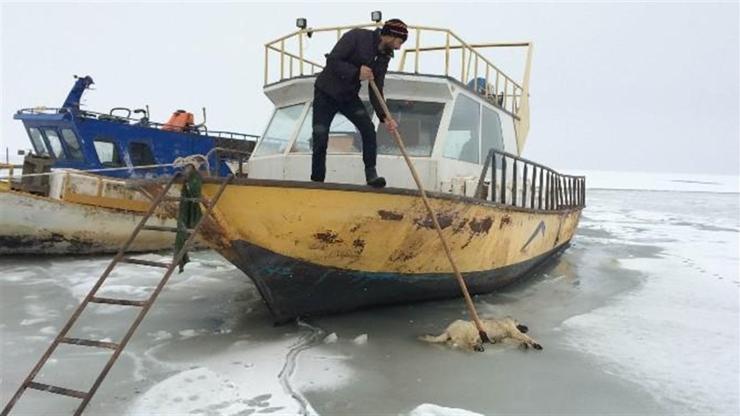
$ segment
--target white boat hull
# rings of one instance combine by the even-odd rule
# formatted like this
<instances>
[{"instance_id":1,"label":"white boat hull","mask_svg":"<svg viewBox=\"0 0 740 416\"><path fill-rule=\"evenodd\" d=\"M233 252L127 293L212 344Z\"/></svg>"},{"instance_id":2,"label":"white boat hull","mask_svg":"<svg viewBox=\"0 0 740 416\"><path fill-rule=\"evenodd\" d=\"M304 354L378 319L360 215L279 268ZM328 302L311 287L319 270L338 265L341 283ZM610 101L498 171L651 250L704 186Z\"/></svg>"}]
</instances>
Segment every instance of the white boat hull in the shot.
<instances>
[{"instance_id":1,"label":"white boat hull","mask_svg":"<svg viewBox=\"0 0 740 416\"><path fill-rule=\"evenodd\" d=\"M0 254L83 254L116 252L127 239L142 217L142 213L98 207L63 201L19 192L7 191L0 193ZM171 248L174 243L174 234L170 232L150 231L141 231L128 251L153 251ZM149 220L148 225L175 226L177 221L153 215Z\"/></svg>"}]
</instances>

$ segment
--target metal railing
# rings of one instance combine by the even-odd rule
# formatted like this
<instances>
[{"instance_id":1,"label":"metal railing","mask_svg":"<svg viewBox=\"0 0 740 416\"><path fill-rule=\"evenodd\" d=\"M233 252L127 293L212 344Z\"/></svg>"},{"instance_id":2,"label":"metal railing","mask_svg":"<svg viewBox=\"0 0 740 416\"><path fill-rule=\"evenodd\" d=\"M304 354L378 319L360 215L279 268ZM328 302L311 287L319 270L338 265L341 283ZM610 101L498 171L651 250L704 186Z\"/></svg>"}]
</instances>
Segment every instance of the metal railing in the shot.
<instances>
[{"instance_id":1,"label":"metal railing","mask_svg":"<svg viewBox=\"0 0 740 416\"><path fill-rule=\"evenodd\" d=\"M19 165L7 163L0 163L0 190L8 190L12 189L12 185L16 178L14 174L16 169L22 169L22 165ZM20 178L18 176L18 181Z\"/></svg>"},{"instance_id":2,"label":"metal railing","mask_svg":"<svg viewBox=\"0 0 740 416\"><path fill-rule=\"evenodd\" d=\"M517 116L523 104L522 100L528 100L528 87L532 46L531 42L470 44L449 29L421 26L408 26L409 38L406 43L415 46L404 49L401 54L398 71L408 73L442 75L452 78L466 85L472 81L474 91L504 109ZM321 33L334 33L338 41L344 32L357 28L375 29L382 23L371 23L358 25L320 28L308 28L299 30L265 44L264 84L267 85L298 76L311 75L322 69L323 65L307 58L304 52L306 42ZM523 81L519 83L502 71L480 52L480 48L525 47L527 51ZM444 70L420 71L420 61L421 53L444 52L442 62ZM444 45L424 46L421 41L434 33L443 35L445 39ZM277 54L279 70L270 71L270 58ZM409 54L413 54L413 70L406 68ZM460 51L460 63L453 62L452 52ZM297 45L297 51L286 49L286 45Z\"/></svg>"},{"instance_id":3,"label":"metal railing","mask_svg":"<svg viewBox=\"0 0 740 416\"><path fill-rule=\"evenodd\" d=\"M307 39L312 39L315 34L320 33L336 33L336 39L338 42L344 32L357 28L373 29L382 25L378 23L365 24L320 28L308 28L298 30L269 42L265 44L264 61L264 85L292 78L296 76L313 75L319 70L323 69L323 65L307 58L305 55L304 45ZM270 52L278 54L279 60L279 75L274 77L270 77ZM298 50L294 52L286 50L286 45L292 41L296 41ZM320 56L319 59L324 58Z\"/></svg>"},{"instance_id":4,"label":"metal railing","mask_svg":"<svg viewBox=\"0 0 740 416\"><path fill-rule=\"evenodd\" d=\"M452 31L444 29L425 27L415 27L415 47L403 49L398 71L405 72L419 73L420 58L423 52L444 52L444 75L457 80L464 84L473 83L473 90L493 103L515 115L518 115L522 99L528 99L528 93L522 85L506 74L481 53L480 49L488 48L521 47L529 49L525 66L525 78L523 83L528 83L528 76L531 60L529 52L532 46L530 42L502 43L468 44ZM420 47L420 41L423 31L442 33L445 37L445 44L441 46ZM460 50L459 70L451 69L451 65L457 65L453 60L450 53ZM413 54L414 71L406 71L407 56Z\"/></svg>"},{"instance_id":5,"label":"metal railing","mask_svg":"<svg viewBox=\"0 0 740 416\"><path fill-rule=\"evenodd\" d=\"M558 210L580 208L585 207L585 176L564 175L542 165L506 152L491 149L487 155L485 164L481 173L475 195L475 197L510 206L542 210Z\"/></svg>"},{"instance_id":6,"label":"metal railing","mask_svg":"<svg viewBox=\"0 0 740 416\"><path fill-rule=\"evenodd\" d=\"M132 117L109 114L85 110L80 110L78 114L83 117L103 120L123 122L147 127L160 129L166 125L166 123L155 122L147 120L137 119ZM210 130L204 125L195 125L193 128L182 132L186 133L214 137L226 138L243 140L258 139L258 135L249 134L227 131L218 131ZM69 109L65 108L43 107L19 109L17 114L58 114L71 113Z\"/></svg>"}]
</instances>

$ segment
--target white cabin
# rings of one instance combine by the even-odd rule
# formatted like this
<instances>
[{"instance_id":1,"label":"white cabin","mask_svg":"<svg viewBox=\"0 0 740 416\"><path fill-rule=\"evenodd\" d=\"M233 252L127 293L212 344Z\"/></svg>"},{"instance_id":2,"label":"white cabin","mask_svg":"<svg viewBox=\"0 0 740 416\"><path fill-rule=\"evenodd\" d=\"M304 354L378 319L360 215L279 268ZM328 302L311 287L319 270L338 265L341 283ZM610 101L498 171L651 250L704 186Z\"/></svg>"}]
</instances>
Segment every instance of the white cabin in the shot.
<instances>
[{"instance_id":1,"label":"white cabin","mask_svg":"<svg viewBox=\"0 0 740 416\"><path fill-rule=\"evenodd\" d=\"M523 87L504 74L478 52L476 48L502 46L532 46L528 43L475 45L449 46L450 37L460 39L451 32L439 28L448 34L447 46L422 48L416 41L416 48L400 51L399 71L389 71L386 76L384 92L389 108L399 125L399 132L427 190L472 195L474 186L470 182L477 182L490 148L520 156L528 128L528 58ZM264 91L276 108L248 163L248 173L251 178L308 181L311 170L311 153L313 85L320 65L275 47L286 41L280 40L267 44L266 50L280 54L280 78L269 84L267 67ZM326 182L357 184L365 184L360 132L342 114L337 114L331 126L328 145ZM417 188L394 140L376 116L369 100L367 82L359 93L376 125L378 150L377 166L378 174L385 177L391 188ZM447 51L445 60L446 74L420 73L416 61L412 73L403 71L408 52L418 56L422 51ZM463 67L461 75L449 73L449 54L456 49L471 66L467 76ZM294 60L311 67L312 74L294 74ZM290 36L299 36L310 31L314 36L322 29L303 29ZM290 74L285 74L285 58L290 59ZM410 26L409 31L419 36L420 31ZM473 72L471 61L476 64ZM413 45L413 39L405 43Z\"/></svg>"}]
</instances>

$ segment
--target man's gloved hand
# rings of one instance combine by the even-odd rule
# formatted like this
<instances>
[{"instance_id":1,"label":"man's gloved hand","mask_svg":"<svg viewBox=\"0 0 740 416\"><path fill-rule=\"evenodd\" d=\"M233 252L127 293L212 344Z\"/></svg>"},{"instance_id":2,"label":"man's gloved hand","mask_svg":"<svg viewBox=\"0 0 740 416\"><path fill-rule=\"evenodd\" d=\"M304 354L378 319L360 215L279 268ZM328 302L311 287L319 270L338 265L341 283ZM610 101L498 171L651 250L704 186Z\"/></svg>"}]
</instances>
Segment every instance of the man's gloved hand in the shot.
<instances>
[{"instance_id":1,"label":"man's gloved hand","mask_svg":"<svg viewBox=\"0 0 740 416\"><path fill-rule=\"evenodd\" d=\"M367 66L363 65L360 68L360 70L359 77L360 81L371 80L375 79L371 68Z\"/></svg>"}]
</instances>

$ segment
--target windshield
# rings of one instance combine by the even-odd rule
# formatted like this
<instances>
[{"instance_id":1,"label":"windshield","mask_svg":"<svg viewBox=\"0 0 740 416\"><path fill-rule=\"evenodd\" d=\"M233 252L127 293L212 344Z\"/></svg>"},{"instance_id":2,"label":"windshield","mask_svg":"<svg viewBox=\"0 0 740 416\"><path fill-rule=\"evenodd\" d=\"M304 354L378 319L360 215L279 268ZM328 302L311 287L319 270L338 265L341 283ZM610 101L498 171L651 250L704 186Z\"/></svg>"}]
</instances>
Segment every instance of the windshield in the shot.
<instances>
[{"instance_id":1,"label":"windshield","mask_svg":"<svg viewBox=\"0 0 740 416\"><path fill-rule=\"evenodd\" d=\"M40 131L36 128L29 128L28 132L32 142L32 144L37 154L41 156L48 156L49 152L46 146Z\"/></svg>"},{"instance_id":2,"label":"windshield","mask_svg":"<svg viewBox=\"0 0 740 416\"><path fill-rule=\"evenodd\" d=\"M356 127L341 113L337 113L332 121L330 128L327 153L343 153L360 152L362 147L361 136ZM296 141L292 147L291 152L311 152L312 124L313 109L311 106L303 122ZM363 101L366 110L371 117L373 113L371 104L367 101Z\"/></svg>"},{"instance_id":3,"label":"windshield","mask_svg":"<svg viewBox=\"0 0 740 416\"><path fill-rule=\"evenodd\" d=\"M399 129L408 152L412 156L430 156L434 145L445 103L401 100L388 100L388 106L394 118L399 123ZM331 125L328 153L334 153L361 152L362 145L360 133L348 119L338 112ZM297 139L291 150L293 152L311 152L311 147L310 143L312 131L312 109L310 109L300 129ZM379 123L377 132L378 154L384 154L401 155L398 146L383 125ZM374 114L370 102L363 102L369 114Z\"/></svg>"},{"instance_id":4,"label":"windshield","mask_svg":"<svg viewBox=\"0 0 740 416\"><path fill-rule=\"evenodd\" d=\"M445 147L443 153L444 157L472 163L479 163L480 145L480 107L479 103L465 95L459 93L452 115L446 137Z\"/></svg>"},{"instance_id":5,"label":"windshield","mask_svg":"<svg viewBox=\"0 0 740 416\"><path fill-rule=\"evenodd\" d=\"M304 107L305 103L295 105L281 108L276 111L265 133L258 146L254 156L262 156L282 153L286 149L290 139L297 126L296 125Z\"/></svg>"},{"instance_id":6,"label":"windshield","mask_svg":"<svg viewBox=\"0 0 740 416\"><path fill-rule=\"evenodd\" d=\"M53 129L47 128L43 129L51 149L52 156L57 159L66 159L62 144L57 132Z\"/></svg>"},{"instance_id":7,"label":"windshield","mask_svg":"<svg viewBox=\"0 0 740 416\"><path fill-rule=\"evenodd\" d=\"M401 100L387 100L389 110L399 126L399 132L410 156L430 156L434 145L444 107L444 103ZM394 139L382 124L377 127L378 154L385 154L400 155L400 151Z\"/></svg>"}]
</instances>

